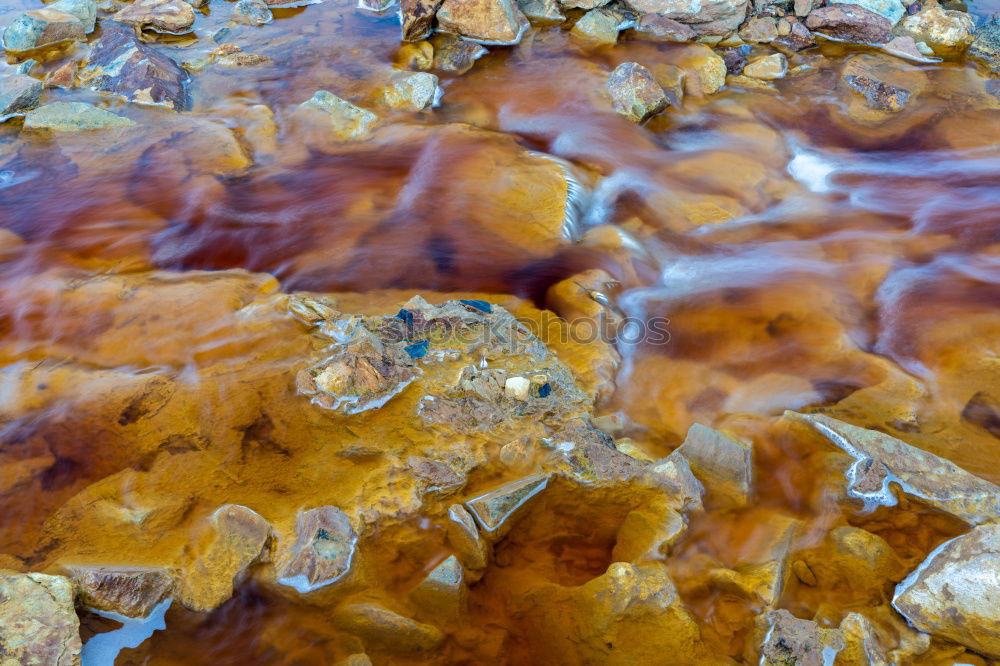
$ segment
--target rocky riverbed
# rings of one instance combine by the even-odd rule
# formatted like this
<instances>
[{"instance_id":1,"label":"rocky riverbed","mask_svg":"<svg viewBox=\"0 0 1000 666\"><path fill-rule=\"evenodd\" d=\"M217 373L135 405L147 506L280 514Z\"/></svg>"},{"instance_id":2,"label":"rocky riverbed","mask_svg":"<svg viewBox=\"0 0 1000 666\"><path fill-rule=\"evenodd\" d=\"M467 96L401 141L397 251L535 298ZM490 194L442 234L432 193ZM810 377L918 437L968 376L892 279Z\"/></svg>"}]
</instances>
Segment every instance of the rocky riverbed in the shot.
<instances>
[{"instance_id":1,"label":"rocky riverbed","mask_svg":"<svg viewBox=\"0 0 1000 666\"><path fill-rule=\"evenodd\" d=\"M359 0L8 0L0 8L4 62L0 78L0 664L611 664L1000 665L1000 19L1000 5L887 0Z\"/></svg>"}]
</instances>

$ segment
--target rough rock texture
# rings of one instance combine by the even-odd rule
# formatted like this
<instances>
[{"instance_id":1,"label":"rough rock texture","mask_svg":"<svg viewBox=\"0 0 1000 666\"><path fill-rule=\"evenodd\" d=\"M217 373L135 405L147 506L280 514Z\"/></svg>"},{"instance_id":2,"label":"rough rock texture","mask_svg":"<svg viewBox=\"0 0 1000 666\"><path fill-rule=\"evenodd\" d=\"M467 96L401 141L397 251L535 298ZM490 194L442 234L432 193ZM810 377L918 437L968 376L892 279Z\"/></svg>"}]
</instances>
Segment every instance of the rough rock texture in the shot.
<instances>
[{"instance_id":1,"label":"rough rock texture","mask_svg":"<svg viewBox=\"0 0 1000 666\"><path fill-rule=\"evenodd\" d=\"M908 497L954 516L972 525L993 521L1000 515L1000 487L974 476L949 461L907 444L886 434L857 427L823 415L786 412L789 418L809 424L836 446L850 455L855 460L848 473L849 494L871 506L896 504L897 500L890 486L894 484Z\"/></svg>"},{"instance_id":2,"label":"rough rock texture","mask_svg":"<svg viewBox=\"0 0 1000 666\"><path fill-rule=\"evenodd\" d=\"M393 72L388 83L382 90L382 103L391 108L418 111L426 109L433 105L437 98L439 92L437 76L424 72Z\"/></svg>"},{"instance_id":3,"label":"rough rock texture","mask_svg":"<svg viewBox=\"0 0 1000 666\"><path fill-rule=\"evenodd\" d=\"M488 50L481 45L451 36L442 34L434 37L431 42L433 46L433 57L431 65L433 69L456 74L463 74L472 68L476 60L487 54Z\"/></svg>"},{"instance_id":4,"label":"rough rock texture","mask_svg":"<svg viewBox=\"0 0 1000 666\"><path fill-rule=\"evenodd\" d=\"M171 593L173 584L171 576L165 569L146 567L76 566L69 566L68 570L70 578L80 591L80 602L88 608L112 612L129 617L146 617L162 601Z\"/></svg>"},{"instance_id":5,"label":"rough rock texture","mask_svg":"<svg viewBox=\"0 0 1000 666\"><path fill-rule=\"evenodd\" d=\"M888 41L893 24L887 18L856 5L830 5L812 11L806 19L806 25L809 29L838 39L860 43L882 44Z\"/></svg>"},{"instance_id":6,"label":"rough rock texture","mask_svg":"<svg viewBox=\"0 0 1000 666\"><path fill-rule=\"evenodd\" d=\"M560 4L555 0L518 0L518 5L522 12L530 21L541 24L561 23L565 20L565 16L560 9Z\"/></svg>"},{"instance_id":7,"label":"rough rock texture","mask_svg":"<svg viewBox=\"0 0 1000 666\"><path fill-rule=\"evenodd\" d=\"M725 35L739 27L745 19L748 4L747 0L710 0L703 2L696 0L628 0L627 5L640 14L656 14L688 25L697 33L703 35Z\"/></svg>"},{"instance_id":8,"label":"rough rock texture","mask_svg":"<svg viewBox=\"0 0 1000 666\"><path fill-rule=\"evenodd\" d=\"M634 29L635 33L644 38L661 41L678 42L687 42L692 41L696 38L697 34L691 27L669 18L656 14L644 14L639 19Z\"/></svg>"},{"instance_id":9,"label":"rough rock texture","mask_svg":"<svg viewBox=\"0 0 1000 666\"><path fill-rule=\"evenodd\" d=\"M898 0L836 0L830 4L854 5L884 17L893 25L899 22L904 15L905 11L904 5Z\"/></svg>"},{"instance_id":10,"label":"rough rock texture","mask_svg":"<svg viewBox=\"0 0 1000 666\"><path fill-rule=\"evenodd\" d=\"M1000 15L994 15L978 27L973 40L968 49L969 56L982 61L994 72L1000 72Z\"/></svg>"},{"instance_id":11,"label":"rough rock texture","mask_svg":"<svg viewBox=\"0 0 1000 666\"><path fill-rule=\"evenodd\" d=\"M400 18L403 41L414 42L422 40L429 36L433 29L434 18L443 0L400 0Z\"/></svg>"},{"instance_id":12,"label":"rough rock texture","mask_svg":"<svg viewBox=\"0 0 1000 666\"><path fill-rule=\"evenodd\" d=\"M894 35L911 37L915 42L924 42L938 55L948 56L963 51L972 43L975 31L975 25L970 15L963 11L945 10L936 4L902 20L893 31Z\"/></svg>"},{"instance_id":13,"label":"rough rock texture","mask_svg":"<svg viewBox=\"0 0 1000 666\"><path fill-rule=\"evenodd\" d=\"M927 559L896 588L893 606L920 630L953 640L991 658L1000 658L1000 617L996 611L1000 606L1000 524L979 525L966 534L941 544Z\"/></svg>"},{"instance_id":14,"label":"rough rock texture","mask_svg":"<svg viewBox=\"0 0 1000 666\"><path fill-rule=\"evenodd\" d=\"M620 17L614 12L602 7L589 11L574 24L570 33L592 46L612 46L617 43L619 32Z\"/></svg>"},{"instance_id":15,"label":"rough rock texture","mask_svg":"<svg viewBox=\"0 0 1000 666\"><path fill-rule=\"evenodd\" d=\"M696 97L702 97L713 94L725 86L726 64L723 58L705 46L698 44L689 46L676 64L686 71L684 86L686 94Z\"/></svg>"},{"instance_id":16,"label":"rough rock texture","mask_svg":"<svg viewBox=\"0 0 1000 666\"><path fill-rule=\"evenodd\" d=\"M409 599L425 613L440 622L451 624L460 621L467 613L468 590L462 565L454 554L449 556L429 572L426 577L409 592Z\"/></svg>"},{"instance_id":17,"label":"rough rock texture","mask_svg":"<svg viewBox=\"0 0 1000 666\"><path fill-rule=\"evenodd\" d=\"M8 25L3 34L3 48L10 53L28 52L49 45L70 41L82 41L86 34L85 27L79 18L69 13L48 7L25 12Z\"/></svg>"},{"instance_id":18,"label":"rough rock texture","mask_svg":"<svg viewBox=\"0 0 1000 666\"><path fill-rule=\"evenodd\" d=\"M308 100L300 105L296 113L321 117L324 121L329 123L333 135L339 138L347 140L355 140L362 139L368 136L378 121L378 116L371 112L356 106L327 91L318 91Z\"/></svg>"},{"instance_id":19,"label":"rough rock texture","mask_svg":"<svg viewBox=\"0 0 1000 666\"><path fill-rule=\"evenodd\" d=\"M656 81L653 75L648 69L637 63L628 62L620 65L610 74L606 86L616 111L636 123L641 123L664 110L669 104L663 89Z\"/></svg>"},{"instance_id":20,"label":"rough rock texture","mask_svg":"<svg viewBox=\"0 0 1000 666\"><path fill-rule=\"evenodd\" d=\"M80 73L81 84L103 92L114 94L132 102L164 106L178 111L186 109L188 105L187 87L190 77L187 71L163 53L140 42L127 27L110 23L103 28L100 40L95 44L87 61Z\"/></svg>"},{"instance_id":21,"label":"rough rock texture","mask_svg":"<svg viewBox=\"0 0 1000 666\"><path fill-rule=\"evenodd\" d=\"M274 18L270 8L264 0L240 0L233 5L232 16L234 21L251 25L259 26L268 24L272 22Z\"/></svg>"},{"instance_id":22,"label":"rough rock texture","mask_svg":"<svg viewBox=\"0 0 1000 666\"><path fill-rule=\"evenodd\" d=\"M788 35L779 35L771 44L783 47L792 51L799 51L805 49L814 45L815 43L811 33L804 23L800 22L795 22L790 25L790 29Z\"/></svg>"},{"instance_id":23,"label":"rough rock texture","mask_svg":"<svg viewBox=\"0 0 1000 666\"><path fill-rule=\"evenodd\" d=\"M79 102L54 102L29 111L25 116L24 129L29 130L49 130L55 132L73 132L128 127L136 124L131 120L88 104Z\"/></svg>"},{"instance_id":24,"label":"rough rock texture","mask_svg":"<svg viewBox=\"0 0 1000 666\"><path fill-rule=\"evenodd\" d=\"M277 561L279 583L293 587L301 593L307 593L338 581L350 572L357 541L357 535L344 511L332 506L326 506L299 512L296 523L296 542L285 546Z\"/></svg>"},{"instance_id":25,"label":"rough rock texture","mask_svg":"<svg viewBox=\"0 0 1000 666\"><path fill-rule=\"evenodd\" d=\"M98 8L97 3L93 0L59 0L56 2L46 5L46 8L53 9L65 12L74 16L80 21L84 28L85 33L89 34L95 30Z\"/></svg>"},{"instance_id":26,"label":"rough rock texture","mask_svg":"<svg viewBox=\"0 0 1000 666\"><path fill-rule=\"evenodd\" d=\"M43 87L42 82L24 74L13 74L0 79L0 121L15 115L21 115L26 111L38 105Z\"/></svg>"},{"instance_id":27,"label":"rough rock texture","mask_svg":"<svg viewBox=\"0 0 1000 666\"><path fill-rule=\"evenodd\" d=\"M748 42L759 43L769 43L779 36L777 22L773 17L763 16L755 16L746 21L739 29L739 36L744 40Z\"/></svg>"},{"instance_id":28,"label":"rough rock texture","mask_svg":"<svg viewBox=\"0 0 1000 666\"><path fill-rule=\"evenodd\" d=\"M182 0L136 0L113 16L114 20L141 29L146 29L165 34L184 34L190 31L194 23L195 15L192 6Z\"/></svg>"},{"instance_id":29,"label":"rough rock texture","mask_svg":"<svg viewBox=\"0 0 1000 666\"><path fill-rule=\"evenodd\" d=\"M530 23L513 0L444 0L437 12L438 30L459 35L469 40L485 44L517 44Z\"/></svg>"},{"instance_id":30,"label":"rough rock texture","mask_svg":"<svg viewBox=\"0 0 1000 666\"><path fill-rule=\"evenodd\" d=\"M760 658L758 663L764 666L826 666L833 663L836 656L845 647L846 643L840 631L836 629L822 629L816 622L796 618L786 610L782 609L769 612L758 617L756 635L763 638L759 648Z\"/></svg>"},{"instance_id":31,"label":"rough rock texture","mask_svg":"<svg viewBox=\"0 0 1000 666\"><path fill-rule=\"evenodd\" d=\"M4 664L30 666L76 666L80 664L81 641L79 631L79 621L74 608L74 589L67 578L37 573L21 573L0 569L0 655Z\"/></svg>"},{"instance_id":32,"label":"rough rock texture","mask_svg":"<svg viewBox=\"0 0 1000 666\"><path fill-rule=\"evenodd\" d=\"M694 424L690 428L684 441L675 451L681 455L690 463L692 470L706 488L709 500L715 499L734 506L744 506L749 503L753 484L753 450L751 445L730 438L719 432L700 424Z\"/></svg>"}]
</instances>

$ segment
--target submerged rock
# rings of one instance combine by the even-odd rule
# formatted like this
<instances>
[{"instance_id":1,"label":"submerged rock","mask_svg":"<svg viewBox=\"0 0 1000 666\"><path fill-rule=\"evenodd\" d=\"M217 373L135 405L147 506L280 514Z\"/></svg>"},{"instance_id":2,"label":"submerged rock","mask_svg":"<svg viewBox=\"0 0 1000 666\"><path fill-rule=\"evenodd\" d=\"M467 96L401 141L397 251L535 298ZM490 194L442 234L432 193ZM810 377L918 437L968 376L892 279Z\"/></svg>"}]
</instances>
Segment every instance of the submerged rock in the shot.
<instances>
[{"instance_id":1,"label":"submerged rock","mask_svg":"<svg viewBox=\"0 0 1000 666\"><path fill-rule=\"evenodd\" d=\"M463 74L473 67L474 62L489 52L482 45L457 38L451 35L436 35L432 41L433 49L433 57L431 65L433 69L456 74Z\"/></svg>"},{"instance_id":2,"label":"submerged rock","mask_svg":"<svg viewBox=\"0 0 1000 666\"><path fill-rule=\"evenodd\" d=\"M139 30L150 30L161 33L178 35L190 32L195 19L195 15L191 5L183 0L135 0L131 4L119 11L113 16L114 20L134 27Z\"/></svg>"},{"instance_id":3,"label":"submerged rock","mask_svg":"<svg viewBox=\"0 0 1000 666\"><path fill-rule=\"evenodd\" d=\"M310 592L338 581L350 571L358 537L345 513L335 506L325 506L300 512L296 522L296 540L279 558L277 565L279 582L295 588L300 594Z\"/></svg>"},{"instance_id":4,"label":"submerged rock","mask_svg":"<svg viewBox=\"0 0 1000 666\"><path fill-rule=\"evenodd\" d=\"M435 15L441 5L442 0L400 0L400 18L403 41L414 42L427 38L432 32Z\"/></svg>"},{"instance_id":5,"label":"submerged rock","mask_svg":"<svg viewBox=\"0 0 1000 666\"><path fill-rule=\"evenodd\" d=\"M467 501L466 506L491 541L499 540L510 528L511 521L526 505L534 497L544 490L548 483L548 477L544 475L535 475L508 484Z\"/></svg>"},{"instance_id":6,"label":"submerged rock","mask_svg":"<svg viewBox=\"0 0 1000 666\"><path fill-rule=\"evenodd\" d=\"M80 566L71 566L67 568L73 581L80 590L80 601L88 608L112 612L129 617L147 617L154 608L169 595L172 589L172 580L166 569L145 567Z\"/></svg>"},{"instance_id":7,"label":"submerged rock","mask_svg":"<svg viewBox=\"0 0 1000 666\"><path fill-rule=\"evenodd\" d=\"M854 426L820 414L801 414L786 411L786 416L813 427L833 444L855 459L847 475L849 496L862 500L868 506L893 506L898 502L889 484L895 484L906 495L914 500L954 516L972 525L995 521L1000 512L1000 487L973 475L947 460L912 446L883 433Z\"/></svg>"},{"instance_id":8,"label":"submerged rock","mask_svg":"<svg viewBox=\"0 0 1000 666\"><path fill-rule=\"evenodd\" d=\"M188 104L187 87L190 76L187 71L163 53L140 42L128 28L112 23L104 27L100 40L95 44L90 56L80 73L81 84L99 91L117 95L129 101L144 104L164 106L178 111L186 109Z\"/></svg>"},{"instance_id":9,"label":"submerged rock","mask_svg":"<svg viewBox=\"0 0 1000 666\"><path fill-rule=\"evenodd\" d=\"M701 97L713 94L720 90L725 84L727 70L725 60L708 47L700 44L688 46L686 53L676 62L686 73L684 84L685 93L693 97Z\"/></svg>"},{"instance_id":10,"label":"submerged rock","mask_svg":"<svg viewBox=\"0 0 1000 666\"><path fill-rule=\"evenodd\" d=\"M707 0L703 2L699 0L626 0L626 4L639 14L655 14L688 25L699 35L726 35L739 27L745 19L748 5L747 0Z\"/></svg>"},{"instance_id":11,"label":"submerged rock","mask_svg":"<svg viewBox=\"0 0 1000 666\"><path fill-rule=\"evenodd\" d=\"M925 561L896 588L893 605L909 621L920 630L955 641L979 653L992 658L1000 658L1000 615L996 612L1000 605L1000 524L979 525L968 533L943 543L928 556Z\"/></svg>"},{"instance_id":12,"label":"submerged rock","mask_svg":"<svg viewBox=\"0 0 1000 666\"><path fill-rule=\"evenodd\" d=\"M893 23L884 17L857 5L830 5L812 11L806 18L806 27L837 39L859 43L881 44L888 41Z\"/></svg>"},{"instance_id":13,"label":"submerged rock","mask_svg":"<svg viewBox=\"0 0 1000 666\"><path fill-rule=\"evenodd\" d=\"M409 599L425 613L433 618L450 624L461 620L466 614L468 591L461 563L455 555L451 555L429 572L425 578L409 592Z\"/></svg>"},{"instance_id":14,"label":"submerged rock","mask_svg":"<svg viewBox=\"0 0 1000 666\"><path fill-rule=\"evenodd\" d=\"M749 503L753 487L753 450L751 445L732 439L717 431L700 424L694 424L690 428L684 441L675 451L690 463L691 469L705 487L710 497L735 506L744 506Z\"/></svg>"},{"instance_id":15,"label":"submerged rock","mask_svg":"<svg viewBox=\"0 0 1000 666\"><path fill-rule=\"evenodd\" d=\"M320 91L315 93L312 98L301 104L297 111L322 115L329 122L333 134L340 139L353 140L363 139L368 136L378 121L378 116L371 112L356 106L327 91Z\"/></svg>"},{"instance_id":16,"label":"submerged rock","mask_svg":"<svg viewBox=\"0 0 1000 666\"><path fill-rule=\"evenodd\" d=\"M571 30L572 34L592 46L612 46L617 43L620 28L619 27L621 20L616 12L603 7L589 11L574 24Z\"/></svg>"},{"instance_id":17,"label":"submerged rock","mask_svg":"<svg viewBox=\"0 0 1000 666\"><path fill-rule=\"evenodd\" d=\"M15 115L22 115L26 111L38 105L43 87L42 82L24 74L13 74L0 79L0 122Z\"/></svg>"},{"instance_id":18,"label":"submerged rock","mask_svg":"<svg viewBox=\"0 0 1000 666\"><path fill-rule=\"evenodd\" d=\"M88 104L79 102L56 102L35 108L25 115L24 130L47 130L57 132L73 132L128 127L136 125L131 120Z\"/></svg>"},{"instance_id":19,"label":"submerged rock","mask_svg":"<svg viewBox=\"0 0 1000 666\"><path fill-rule=\"evenodd\" d=\"M438 29L444 32L456 34L473 41L485 44L509 45L518 43L530 23L513 0L444 0L437 12Z\"/></svg>"},{"instance_id":20,"label":"submerged rock","mask_svg":"<svg viewBox=\"0 0 1000 666\"><path fill-rule=\"evenodd\" d=\"M79 621L74 606L74 589L69 580L60 576L0 570L0 655L4 664L16 665L79 666L82 646L79 629Z\"/></svg>"},{"instance_id":21,"label":"submerged rock","mask_svg":"<svg viewBox=\"0 0 1000 666\"><path fill-rule=\"evenodd\" d=\"M924 42L938 55L949 56L963 51L972 43L975 30L975 24L970 16L963 11L945 10L936 4L906 18L894 29L893 34L911 38L916 42Z\"/></svg>"},{"instance_id":22,"label":"submerged rock","mask_svg":"<svg viewBox=\"0 0 1000 666\"><path fill-rule=\"evenodd\" d=\"M233 20L239 23L243 23L256 26L260 26L268 24L272 22L274 18L270 8L264 0L240 0L233 5L232 16Z\"/></svg>"},{"instance_id":23,"label":"submerged rock","mask_svg":"<svg viewBox=\"0 0 1000 666\"><path fill-rule=\"evenodd\" d=\"M751 59L742 72L747 76L758 79L767 80L773 80L783 78L787 71L787 59L783 54L778 53Z\"/></svg>"},{"instance_id":24,"label":"submerged rock","mask_svg":"<svg viewBox=\"0 0 1000 666\"><path fill-rule=\"evenodd\" d=\"M46 46L71 41L84 41L86 33L85 26L76 15L50 7L25 12L8 25L3 34L3 48L10 53L18 53L31 51Z\"/></svg>"},{"instance_id":25,"label":"submerged rock","mask_svg":"<svg viewBox=\"0 0 1000 666\"><path fill-rule=\"evenodd\" d=\"M339 607L334 615L338 627L380 647L395 652L408 653L425 651L435 648L444 638L440 630L433 626L421 623L401 615L375 603L356 603Z\"/></svg>"}]
</instances>

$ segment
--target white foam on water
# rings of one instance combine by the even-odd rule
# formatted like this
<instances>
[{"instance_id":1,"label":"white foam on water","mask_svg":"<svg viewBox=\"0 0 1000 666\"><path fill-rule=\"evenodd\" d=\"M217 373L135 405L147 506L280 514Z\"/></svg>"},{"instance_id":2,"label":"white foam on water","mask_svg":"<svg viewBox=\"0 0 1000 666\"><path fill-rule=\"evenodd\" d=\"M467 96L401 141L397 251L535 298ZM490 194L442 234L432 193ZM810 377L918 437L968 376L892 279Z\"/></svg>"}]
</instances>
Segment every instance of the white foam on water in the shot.
<instances>
[{"instance_id":1,"label":"white foam on water","mask_svg":"<svg viewBox=\"0 0 1000 666\"><path fill-rule=\"evenodd\" d=\"M166 629L165 614L173 599L166 599L156 606L146 618L131 618L114 612L91 609L92 612L102 617L113 619L123 623L122 627L116 630L96 635L89 639L83 646L81 653L81 666L114 666L117 657L121 650L138 647L156 631Z\"/></svg>"},{"instance_id":2,"label":"white foam on water","mask_svg":"<svg viewBox=\"0 0 1000 666\"><path fill-rule=\"evenodd\" d=\"M829 180L830 175L836 170L836 165L816 152L809 151L799 146L793 146L794 158L788 163L787 170L792 177L803 184L811 191L817 193L826 193L832 190Z\"/></svg>"}]
</instances>

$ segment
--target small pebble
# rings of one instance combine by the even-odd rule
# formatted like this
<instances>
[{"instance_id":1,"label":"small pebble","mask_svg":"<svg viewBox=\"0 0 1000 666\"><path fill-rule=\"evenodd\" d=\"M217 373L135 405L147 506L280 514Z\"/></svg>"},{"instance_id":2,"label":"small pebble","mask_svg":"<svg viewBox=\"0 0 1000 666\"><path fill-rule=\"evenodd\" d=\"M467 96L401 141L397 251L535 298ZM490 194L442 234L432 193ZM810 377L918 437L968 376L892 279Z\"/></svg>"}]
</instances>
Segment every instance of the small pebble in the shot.
<instances>
[{"instance_id":1,"label":"small pebble","mask_svg":"<svg viewBox=\"0 0 1000 666\"><path fill-rule=\"evenodd\" d=\"M531 383L527 378L518 376L507 378L504 388L504 392L507 397L522 401L528 400Z\"/></svg>"}]
</instances>

